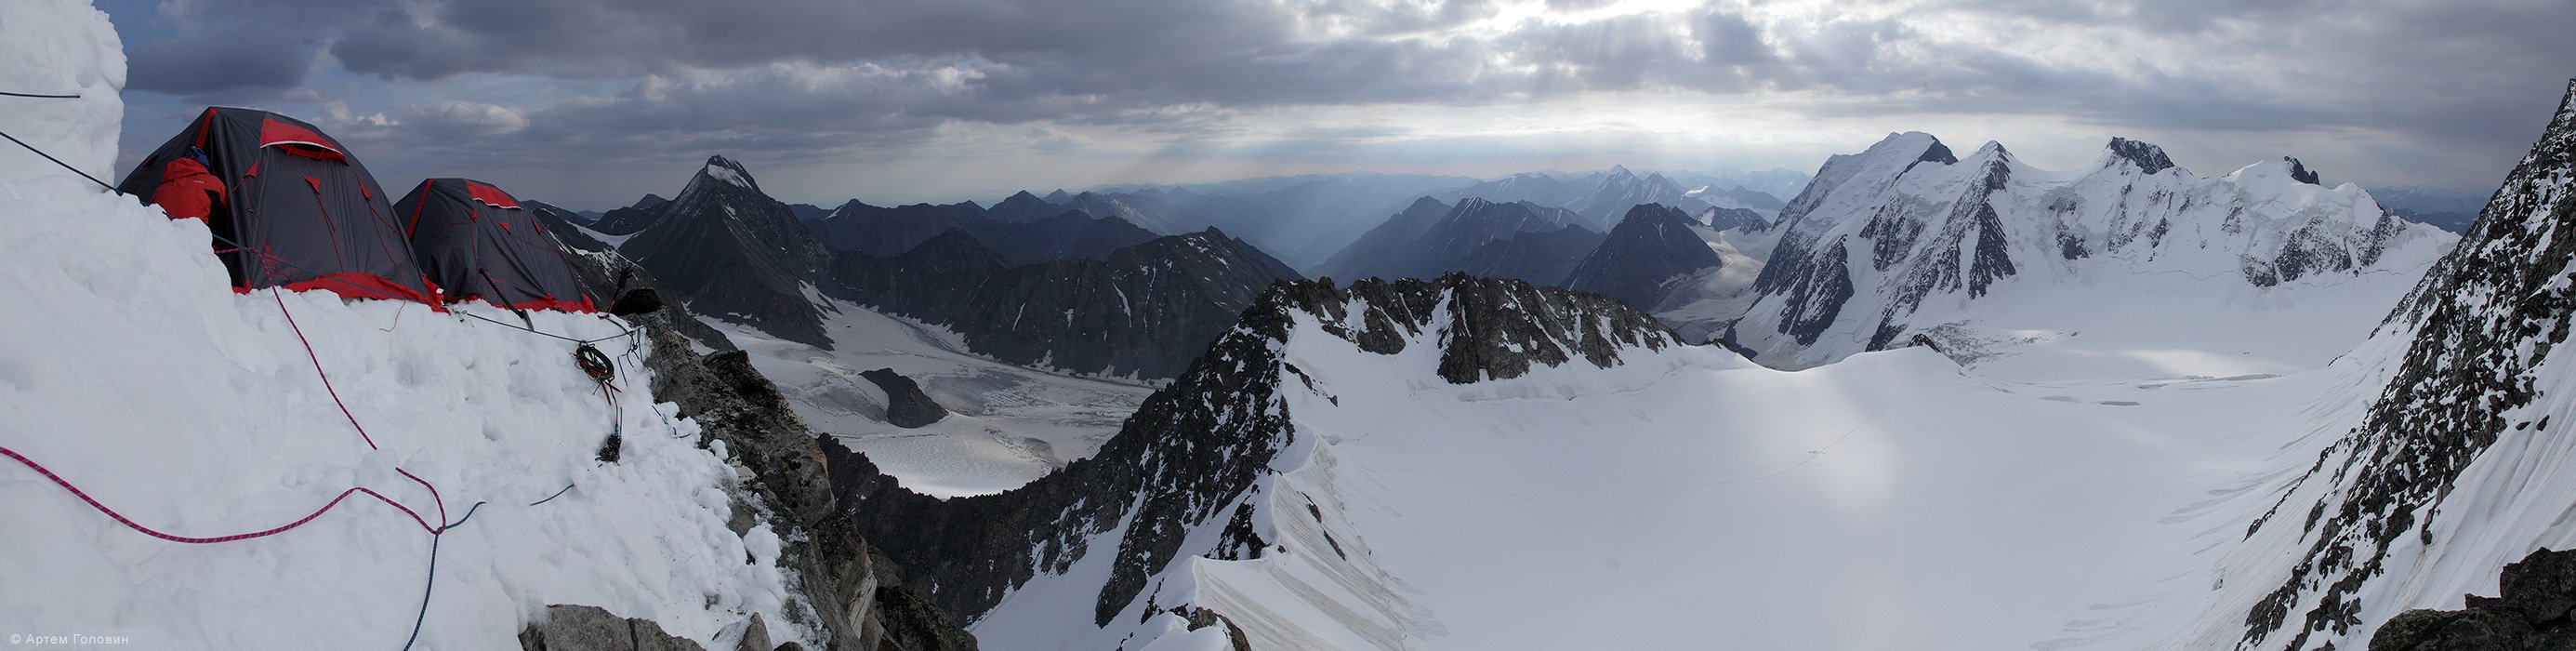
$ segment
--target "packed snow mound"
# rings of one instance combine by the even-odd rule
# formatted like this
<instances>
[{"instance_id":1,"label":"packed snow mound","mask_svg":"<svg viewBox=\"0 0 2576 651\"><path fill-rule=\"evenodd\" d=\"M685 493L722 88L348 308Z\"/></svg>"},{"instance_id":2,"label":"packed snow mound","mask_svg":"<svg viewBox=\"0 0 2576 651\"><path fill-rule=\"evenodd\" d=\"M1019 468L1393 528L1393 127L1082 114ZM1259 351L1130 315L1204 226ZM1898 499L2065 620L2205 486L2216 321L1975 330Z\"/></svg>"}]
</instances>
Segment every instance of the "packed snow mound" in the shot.
<instances>
[{"instance_id":1,"label":"packed snow mound","mask_svg":"<svg viewBox=\"0 0 2576 651\"><path fill-rule=\"evenodd\" d=\"M13 0L0 4L0 58L0 91L38 95L69 95L75 98L0 96L0 131L43 150L97 179L113 179L122 103L119 91L125 84L125 55L106 14L90 6L86 0ZM0 141L0 182L15 182L53 175L77 176L16 145Z\"/></svg>"},{"instance_id":2,"label":"packed snow mound","mask_svg":"<svg viewBox=\"0 0 2576 651\"><path fill-rule=\"evenodd\" d=\"M669 632L715 646L724 630L759 613L780 637L807 640L777 560L780 541L762 524L740 536L727 529L737 477L722 451L693 446L695 424L659 417L638 357L619 361L621 409L613 410L561 341L396 301L346 302L327 292L234 294L201 221L178 221L68 173L44 173L14 149L0 156L0 320L0 443L141 525L179 536L213 537L268 529L300 519L353 487L369 487L435 524L462 521L440 538L419 648L514 648L516 633L551 603L582 603L657 621ZM0 611L15 633L114 636L144 648L401 648L422 610L433 538L421 522L374 498L357 494L299 527L265 538L186 545L131 531L15 459L0 461L0 558L9 558ZM55 54L0 68L0 79L60 82L90 95L71 105L0 97L0 126L103 176L113 153L122 62L105 18L78 3L0 2L0 52ZM615 335L621 327L598 317L534 311L533 328L580 339ZM623 460L606 465L593 458L611 431L624 431ZM520 318L478 303L457 307L503 322ZM397 469L436 485L436 497Z\"/></svg>"},{"instance_id":3,"label":"packed snow mound","mask_svg":"<svg viewBox=\"0 0 2576 651\"><path fill-rule=\"evenodd\" d=\"M1860 352L1901 346L1940 327L1963 344L2006 356L2027 339L2046 341L2088 332L2094 340L2058 344L2069 355L2123 357L2184 348L2202 356L2274 355L2265 366L2277 371L2316 368L2368 336L2368 313L2388 307L2457 238L2387 214L2357 186L2320 187L2291 160L2257 163L2220 177L2204 178L2172 165L2159 147L2116 138L2092 164L2066 172L2026 166L1999 144L1989 143L1962 160L1929 134L1894 134L1862 154L1832 157L1769 231L1728 235L1738 249L1768 252L1754 288L1762 297L1721 331L1774 367L1805 368ZM2287 334L2290 318L2352 325L2329 332ZM2086 313L2103 296L2127 297L2117 314ZM2199 321L2202 314L2236 314L2217 323ZM1712 328L1680 323L1686 332Z\"/></svg>"}]
</instances>

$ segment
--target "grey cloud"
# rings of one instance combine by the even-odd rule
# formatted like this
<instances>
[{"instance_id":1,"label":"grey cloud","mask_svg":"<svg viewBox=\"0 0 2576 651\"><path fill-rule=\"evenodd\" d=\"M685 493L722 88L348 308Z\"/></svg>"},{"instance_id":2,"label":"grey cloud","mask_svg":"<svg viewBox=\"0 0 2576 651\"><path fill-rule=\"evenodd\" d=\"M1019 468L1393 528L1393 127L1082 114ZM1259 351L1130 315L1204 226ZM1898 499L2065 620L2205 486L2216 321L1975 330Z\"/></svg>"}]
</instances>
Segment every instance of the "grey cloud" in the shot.
<instances>
[{"instance_id":1,"label":"grey cloud","mask_svg":"<svg viewBox=\"0 0 2576 651\"><path fill-rule=\"evenodd\" d=\"M243 38L199 31L169 39L134 44L129 47L129 88L181 95L198 95L245 89L282 90L302 85L313 59L309 46L290 38Z\"/></svg>"},{"instance_id":2,"label":"grey cloud","mask_svg":"<svg viewBox=\"0 0 2576 651\"><path fill-rule=\"evenodd\" d=\"M196 0L171 6L196 31L134 48L136 88L178 93L299 86L317 47L348 73L409 84L573 83L592 93L479 93L462 109L447 95L347 99L399 120L378 135L419 152L525 150L525 156L619 156L760 146L781 157L897 151L931 142L956 124L1107 126L1150 137L1180 140L1279 132L1263 112L1295 107L1536 103L1574 94L1679 88L1710 94L1790 92L1815 100L1779 108L1823 116L1908 116L1934 114L2053 118L2101 124L2111 132L2363 131L2505 151L2519 147L2576 59L2576 42L2559 34L2576 20L2576 3L2505 0L2086 0L1934 0L1803 18L1716 1L1678 14L1629 15L1589 22L1525 21L1495 33L1443 33L1500 15L1496 0L922 0L549 0L415 0ZM2100 38L2103 49L2079 58L2028 46L2026 39L2061 33ZM1279 135L1275 151L1325 151L1356 136ZM189 45L255 23L298 38ZM1992 34L1958 34L1960 18L2003 25ZM1547 0L1553 10L1599 9L1602 0ZM1176 144L1166 155L1215 150Z\"/></svg>"}]
</instances>

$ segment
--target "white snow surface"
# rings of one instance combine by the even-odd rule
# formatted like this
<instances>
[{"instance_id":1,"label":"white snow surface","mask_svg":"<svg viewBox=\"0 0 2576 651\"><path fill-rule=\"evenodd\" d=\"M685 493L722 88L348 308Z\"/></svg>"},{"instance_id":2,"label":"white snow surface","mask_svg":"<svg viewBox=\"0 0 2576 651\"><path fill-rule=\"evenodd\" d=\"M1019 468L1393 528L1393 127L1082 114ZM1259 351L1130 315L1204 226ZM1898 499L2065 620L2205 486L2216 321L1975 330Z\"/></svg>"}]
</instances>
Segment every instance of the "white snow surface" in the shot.
<instances>
[{"instance_id":1,"label":"white snow surface","mask_svg":"<svg viewBox=\"0 0 2576 651\"><path fill-rule=\"evenodd\" d=\"M117 122L124 111L119 91L125 83L125 55L107 16L84 0L13 0L0 3L0 69L0 90L27 94L78 95L79 99L0 97L0 130L48 153L107 183L119 181L114 167L117 150ZM16 182L58 175L78 179L74 174L14 144L0 141L0 182Z\"/></svg>"},{"instance_id":2,"label":"white snow surface","mask_svg":"<svg viewBox=\"0 0 2576 651\"><path fill-rule=\"evenodd\" d=\"M1994 378L1922 348L1869 353L1799 372L1766 368L1712 346L1623 351L1624 364L1607 370L1576 362L1513 379L1454 386L1437 378L1439 323L1394 356L1369 354L1302 317L1282 350L1313 382L1281 377L1296 435L1252 494L1258 533L1274 545L1260 560L1211 560L1222 517L1190 532L1181 558L1147 584L1154 605L1209 607L1243 628L1257 648L1710 648L1919 649L2224 649L2236 645L2247 609L2280 583L2304 546L2297 527L2272 527L2249 541L2244 532L2351 426L2388 379L2412 335L2388 332L2326 367L2272 377L2151 376L2043 381ZM2350 636L2313 639L2359 649L2381 621L2408 608L2461 606L2461 593L2494 594L2497 569L2536 547L2576 544L2566 511L2576 502L2576 438L2536 436L2500 445L2465 474L2431 553L2411 549L2362 595L2366 622ZM973 628L991 649L1083 649L1160 644L1223 649L1170 613L1147 615L1141 598L1103 630L1088 623L1109 555L1095 552L1061 576L1041 576L1008 597ZM1091 550L1116 549L1120 526L1091 541ZM2326 482L2314 482L2286 508L2301 509ZM2576 411L2562 398L2547 409Z\"/></svg>"},{"instance_id":3,"label":"white snow surface","mask_svg":"<svg viewBox=\"0 0 2576 651\"><path fill-rule=\"evenodd\" d=\"M694 447L696 424L657 418L642 367L621 362L624 409L614 416L562 342L392 301L346 301L326 292L235 295L199 221L177 221L18 151L0 151L0 343L0 445L34 460L140 524L181 536L210 537L268 529L305 516L352 486L371 487L436 522L440 503L394 470L402 467L437 485L449 520L489 502L442 538L418 649L516 648L515 634L551 603L596 604L622 616L651 618L678 636L730 648L719 632L759 612L778 637L805 640L767 526L753 529L751 546L725 528L737 474L721 452ZM360 494L298 528L270 537L212 544L177 544L126 529L15 460L0 462L0 626L7 634L116 636L138 648L401 648L422 608L432 536L399 510ZM0 79L14 89L81 90L83 101L0 99L0 126L102 177L113 163L123 62L106 19L84 3L29 0L0 3ZM536 329L583 338L615 334L619 326L594 317L535 312ZM341 413L293 329L299 327L346 407L383 449L371 450ZM611 466L592 459L614 418L625 434L624 460ZM518 317L477 304L461 307L501 321ZM542 506L528 506L571 484L571 491Z\"/></svg>"},{"instance_id":4,"label":"white snow surface","mask_svg":"<svg viewBox=\"0 0 2576 651\"><path fill-rule=\"evenodd\" d=\"M755 368L778 385L800 418L814 431L833 435L852 450L865 453L880 469L913 491L941 497L994 493L1020 486L1070 462L1091 456L1152 391L1152 386L1128 380L1062 374L1009 364L967 352L960 336L943 328L808 294L826 305L824 325L836 348L828 351L772 337L751 328L712 319L707 320L747 353ZM952 412L946 419L918 429L899 428L884 421L886 399L881 389L859 373L886 367L915 380L927 395Z\"/></svg>"}]
</instances>

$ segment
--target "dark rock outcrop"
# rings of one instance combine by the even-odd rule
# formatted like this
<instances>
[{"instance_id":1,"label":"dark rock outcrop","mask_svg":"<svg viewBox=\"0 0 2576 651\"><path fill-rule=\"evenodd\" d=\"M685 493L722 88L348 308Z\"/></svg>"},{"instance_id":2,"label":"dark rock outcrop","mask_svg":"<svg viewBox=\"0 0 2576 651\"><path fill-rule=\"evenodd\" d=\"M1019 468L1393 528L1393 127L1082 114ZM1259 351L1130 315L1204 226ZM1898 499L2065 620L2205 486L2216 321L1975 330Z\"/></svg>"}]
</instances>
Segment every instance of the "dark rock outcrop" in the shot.
<instances>
[{"instance_id":1,"label":"dark rock outcrop","mask_svg":"<svg viewBox=\"0 0 2576 651\"><path fill-rule=\"evenodd\" d=\"M2285 156L2283 160L2289 164L2289 174L2294 180L2311 185L2321 185L2321 176L2316 172L2304 166L2303 162L2296 158Z\"/></svg>"},{"instance_id":2,"label":"dark rock outcrop","mask_svg":"<svg viewBox=\"0 0 2576 651\"><path fill-rule=\"evenodd\" d=\"M1651 318L1611 299L1513 281L1449 275L1434 281L1362 281L1342 289L1325 282L1282 282L1266 291L1172 383L1154 393L1098 453L1010 492L940 500L910 492L859 455L833 444L825 447L842 510L869 515L857 520L862 533L910 570L911 584L946 611L976 618L1036 575L1063 573L1086 554L1113 553L1112 570L1096 601L1096 623L1104 624L1140 597L1150 578L1185 553L1220 553L1255 559L1263 552L1258 546L1221 544L1224 550L1184 550L1190 531L1246 517L1249 493L1276 453L1295 438L1281 393L1299 372L1282 357L1282 348L1300 314L1370 353L1393 354L1416 342L1443 347L1437 374L1455 384L1514 377L1579 358L1601 367L1619 363L1623 351L1676 345L1676 338ZM1435 323L1450 323L1447 333L1425 333Z\"/></svg>"},{"instance_id":3,"label":"dark rock outcrop","mask_svg":"<svg viewBox=\"0 0 2576 651\"><path fill-rule=\"evenodd\" d=\"M655 622L639 618L621 618L604 609L592 606L555 604L546 606L544 622L533 623L518 635L522 651L705 651L703 646L691 640L670 635Z\"/></svg>"},{"instance_id":4,"label":"dark rock outcrop","mask_svg":"<svg viewBox=\"0 0 2576 651\"><path fill-rule=\"evenodd\" d=\"M886 417L888 423L905 428L916 428L939 422L951 413L921 390L917 382L888 368L864 371L860 375L877 386L887 394Z\"/></svg>"},{"instance_id":5,"label":"dark rock outcrop","mask_svg":"<svg viewBox=\"0 0 2576 651\"><path fill-rule=\"evenodd\" d=\"M2368 651L2560 651L2576 648L2576 617L2571 617L2571 608L2576 606L2576 550L2556 551L2541 549L2502 569L2500 596L2491 598L2467 595L2467 608L2453 612L2424 609L2406 611L2381 626L2373 635Z\"/></svg>"},{"instance_id":6,"label":"dark rock outcrop","mask_svg":"<svg viewBox=\"0 0 2576 651\"><path fill-rule=\"evenodd\" d=\"M2535 371L2565 339L2576 316L2576 291L2563 280L2576 270L2576 190L2564 181L2576 172L2576 82L2534 148L2515 168L2459 244L2433 267L2381 328L2414 336L2395 372L2359 426L2324 451L2301 480L2331 486L2310 506L2281 502L2249 527L2248 537L2275 526L2302 526L2301 539L2313 541L2283 583L2245 615L2247 647L2261 646L2277 632L2294 635L2285 646L2300 649L2318 632L2345 634L2361 623L2356 592L2385 570L2391 545L2408 534L2429 538L2443 502L2461 473L2503 436L2547 436L2548 416L2523 409L2541 396Z\"/></svg>"},{"instance_id":7,"label":"dark rock outcrop","mask_svg":"<svg viewBox=\"0 0 2576 651\"><path fill-rule=\"evenodd\" d=\"M2142 173L2152 175L2174 167L2173 163L2161 148L2153 144L2117 137L2113 137L2106 148L2109 153L2138 167Z\"/></svg>"},{"instance_id":8,"label":"dark rock outcrop","mask_svg":"<svg viewBox=\"0 0 2576 651\"><path fill-rule=\"evenodd\" d=\"M1588 254L1563 281L1563 287L1605 295L1646 311L1656 308L1669 291L1668 283L1675 278L1721 266L1721 259L1691 228L1690 216L1678 209L1650 203L1633 207L1600 245Z\"/></svg>"}]
</instances>

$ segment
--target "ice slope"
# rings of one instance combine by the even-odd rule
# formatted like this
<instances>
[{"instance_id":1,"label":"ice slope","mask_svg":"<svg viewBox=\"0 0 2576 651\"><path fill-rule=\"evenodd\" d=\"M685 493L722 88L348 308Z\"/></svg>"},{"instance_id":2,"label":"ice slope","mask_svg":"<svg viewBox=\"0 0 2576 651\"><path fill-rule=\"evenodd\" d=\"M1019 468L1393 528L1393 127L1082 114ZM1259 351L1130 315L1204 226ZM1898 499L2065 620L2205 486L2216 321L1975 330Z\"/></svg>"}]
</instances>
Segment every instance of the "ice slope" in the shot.
<instances>
[{"instance_id":1,"label":"ice slope","mask_svg":"<svg viewBox=\"0 0 2576 651\"><path fill-rule=\"evenodd\" d=\"M916 492L942 497L991 493L1016 487L1076 459L1089 457L1152 390L1141 383L1096 377L1077 377L1018 366L967 353L959 336L942 328L884 314L861 306L816 297L834 307L826 313L825 330L839 345L828 351L771 337L749 328L720 323L716 326L747 353L756 370L780 385L801 418L815 431L829 433ZM857 374L875 368L891 368L921 383L927 393L954 413L945 420L914 430L885 423L883 392Z\"/></svg>"},{"instance_id":2,"label":"ice slope","mask_svg":"<svg viewBox=\"0 0 2576 651\"><path fill-rule=\"evenodd\" d=\"M2371 326L2457 238L2385 215L2362 189L2349 184L2328 188L2300 181L2294 160L2259 163L2206 179L2172 165L2151 145L2116 139L2093 163L2068 172L2032 168L1993 142L1962 159L1927 134L1895 134L1861 154L1834 157L1783 214L1775 233L1730 235L1735 245L1767 259L1756 289L1764 295L1730 326L1735 339L1773 367L1804 368L1867 350L1904 345L1919 333L1974 350L1960 359L1978 365L2015 354L2133 361L2104 368L2105 377L2139 373L2187 373L2198 364L2258 373L2315 368L2360 342ZM2063 377L2064 361L2045 359L2000 371L2030 378ZM2269 357L2233 365L2212 361L2252 353ZM1701 323L1681 323L1684 330L1712 329Z\"/></svg>"},{"instance_id":3,"label":"ice slope","mask_svg":"<svg viewBox=\"0 0 2576 651\"><path fill-rule=\"evenodd\" d=\"M725 529L736 474L722 453L693 446L694 424L657 418L640 366L622 364L625 411L613 415L561 342L395 302L345 302L326 292L234 295L200 221L175 221L0 142L0 319L0 444L41 464L141 524L185 536L215 536L267 529L304 516L351 486L370 487L434 520L440 503L394 471L403 467L439 487L449 520L489 502L443 538L418 649L515 648L514 635L548 603L582 603L656 621L675 634L711 644L754 612L764 615L774 635L805 640L776 558L780 542L763 525L740 537ZM137 648L401 648L421 610L432 537L402 512L360 494L297 529L266 538L205 545L170 543L122 527L16 461L0 462L0 620L13 634L121 636ZM72 106L0 97L0 126L98 175L110 166L120 114L113 96L124 65L106 18L81 2L0 2L0 78L17 90L61 80L88 97ZM592 317L534 313L536 328L581 338L614 334L618 327ZM607 466L592 459L614 418L626 433L623 462ZM333 402L332 390L383 449L371 451ZM299 328L333 384L325 388L295 329ZM478 305L461 308L515 322L510 314ZM527 506L571 484L575 488L543 506Z\"/></svg>"}]
</instances>

